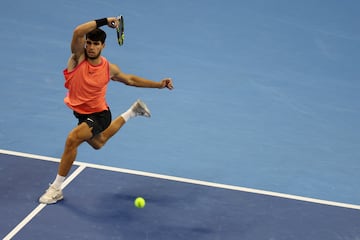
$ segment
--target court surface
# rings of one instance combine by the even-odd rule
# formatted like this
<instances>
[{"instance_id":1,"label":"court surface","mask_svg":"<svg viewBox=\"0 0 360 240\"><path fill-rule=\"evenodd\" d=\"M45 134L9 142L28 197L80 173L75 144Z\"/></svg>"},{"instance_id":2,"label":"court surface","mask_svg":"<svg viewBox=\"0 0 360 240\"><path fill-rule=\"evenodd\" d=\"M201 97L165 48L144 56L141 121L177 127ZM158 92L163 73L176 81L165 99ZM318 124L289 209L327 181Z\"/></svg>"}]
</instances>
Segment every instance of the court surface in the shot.
<instances>
[{"instance_id":1,"label":"court surface","mask_svg":"<svg viewBox=\"0 0 360 240\"><path fill-rule=\"evenodd\" d=\"M37 194L46 182L39 177L56 170L57 165L56 160L40 156L41 160L35 159L39 156L8 152L0 155L1 163L1 188L3 192L0 203L2 215L1 226L1 234L6 239L182 239L333 239L357 239L360 235L358 224L360 220L359 206L309 199L293 196L280 196L274 193L260 193L250 189L243 189L233 186L228 186L172 177L93 165L84 163L77 163L64 191L65 199L55 205L37 204ZM134 208L133 201L140 193L148 201L144 209ZM18 164L27 169L34 169L23 182L24 171L14 170ZM37 182L30 186L29 182Z\"/></svg>"},{"instance_id":2,"label":"court surface","mask_svg":"<svg viewBox=\"0 0 360 240\"><path fill-rule=\"evenodd\" d=\"M130 121L99 152L84 144L79 148L74 178L65 189L66 199L60 204L43 208L15 236L16 240L37 238L36 234L74 239L90 238L101 239L165 239L170 236L174 239L235 239L240 235L245 239L360 239L360 234L353 224L358 221L360 198L360 104L360 77L358 66L360 59L360 1L323 0L298 2L281 0L217 1L213 0L181 1L170 0L138 1L86 1L4 0L0 9L0 81L0 106L1 192L1 235L9 234L30 212L39 207L37 200L54 178L67 134L78 123L62 101L66 93L62 72L69 57L72 32L78 24L94 19L121 14L125 16L125 42L121 48L117 45L115 32L105 27L108 36L103 54L110 61L118 64L123 71L156 80L172 76L175 87L173 91L133 88L113 82L109 85L107 100L114 116L121 114L138 98L146 102L152 113L151 119L137 118ZM148 200L148 206L140 211L131 206L133 197L143 194ZM58 225L69 232L58 232Z\"/></svg>"}]
</instances>

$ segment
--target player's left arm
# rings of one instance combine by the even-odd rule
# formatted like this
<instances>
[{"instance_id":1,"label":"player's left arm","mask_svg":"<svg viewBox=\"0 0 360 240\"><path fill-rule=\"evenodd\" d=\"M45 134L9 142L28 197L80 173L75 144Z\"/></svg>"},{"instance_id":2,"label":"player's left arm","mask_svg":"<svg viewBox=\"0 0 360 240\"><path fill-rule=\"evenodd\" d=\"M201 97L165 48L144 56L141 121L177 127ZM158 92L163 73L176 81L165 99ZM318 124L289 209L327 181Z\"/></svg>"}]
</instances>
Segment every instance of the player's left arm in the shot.
<instances>
[{"instance_id":1,"label":"player's left arm","mask_svg":"<svg viewBox=\"0 0 360 240\"><path fill-rule=\"evenodd\" d=\"M158 82L150 80L131 74L129 74L123 73L117 65L110 63L110 76L112 80L124 83L125 84L130 86L148 88L158 88L162 89L163 88L167 88L171 90L173 89L173 85L172 80L171 78L165 78Z\"/></svg>"}]
</instances>

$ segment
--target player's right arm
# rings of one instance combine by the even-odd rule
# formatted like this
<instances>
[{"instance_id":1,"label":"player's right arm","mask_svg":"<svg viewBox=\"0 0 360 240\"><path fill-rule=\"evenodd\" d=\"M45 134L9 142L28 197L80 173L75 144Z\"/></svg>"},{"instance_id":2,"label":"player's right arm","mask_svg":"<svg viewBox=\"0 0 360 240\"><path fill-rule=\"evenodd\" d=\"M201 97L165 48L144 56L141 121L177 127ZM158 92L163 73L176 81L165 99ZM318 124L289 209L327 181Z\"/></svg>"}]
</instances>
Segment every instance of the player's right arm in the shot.
<instances>
[{"instance_id":1,"label":"player's right arm","mask_svg":"<svg viewBox=\"0 0 360 240\"><path fill-rule=\"evenodd\" d=\"M74 69L79 63L83 61L85 57L85 53L84 49L85 45L85 35L89 32L99 27L96 21L98 20L93 20L79 25L74 29L71 44L71 55L68 61L67 67L68 71L70 71ZM112 28L113 28L117 27L118 23L116 17L109 17L111 18L106 18L107 25Z\"/></svg>"},{"instance_id":2,"label":"player's right arm","mask_svg":"<svg viewBox=\"0 0 360 240\"><path fill-rule=\"evenodd\" d=\"M71 44L71 55L68 61L67 67L68 71L72 71L85 57L85 53L84 49L85 45L85 35L89 32L96 28L96 22L94 21L90 21L79 25L74 29Z\"/></svg>"}]
</instances>

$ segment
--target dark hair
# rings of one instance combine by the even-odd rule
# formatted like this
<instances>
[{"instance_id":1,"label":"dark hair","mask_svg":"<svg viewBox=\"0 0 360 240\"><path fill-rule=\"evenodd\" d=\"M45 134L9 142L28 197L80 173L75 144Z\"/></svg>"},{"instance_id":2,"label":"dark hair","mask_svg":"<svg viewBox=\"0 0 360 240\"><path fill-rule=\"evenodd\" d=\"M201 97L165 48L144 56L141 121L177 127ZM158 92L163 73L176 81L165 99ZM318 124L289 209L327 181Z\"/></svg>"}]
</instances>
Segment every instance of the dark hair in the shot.
<instances>
[{"instance_id":1,"label":"dark hair","mask_svg":"<svg viewBox=\"0 0 360 240\"><path fill-rule=\"evenodd\" d=\"M86 34L86 39L89 39L93 41L101 41L103 45L105 43L106 35L106 33L102 30L98 28L95 29Z\"/></svg>"}]
</instances>

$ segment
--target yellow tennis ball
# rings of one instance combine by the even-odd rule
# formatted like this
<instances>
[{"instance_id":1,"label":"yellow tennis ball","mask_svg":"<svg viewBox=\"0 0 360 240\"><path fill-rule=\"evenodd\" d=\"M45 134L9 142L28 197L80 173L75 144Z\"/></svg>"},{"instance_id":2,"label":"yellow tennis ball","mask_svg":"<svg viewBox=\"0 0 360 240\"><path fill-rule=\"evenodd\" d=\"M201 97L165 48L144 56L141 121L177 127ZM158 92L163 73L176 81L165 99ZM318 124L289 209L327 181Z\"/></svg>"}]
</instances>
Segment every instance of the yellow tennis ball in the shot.
<instances>
[{"instance_id":1,"label":"yellow tennis ball","mask_svg":"<svg viewBox=\"0 0 360 240\"><path fill-rule=\"evenodd\" d=\"M138 208L144 208L146 203L144 198L140 197L137 197L134 202L134 205Z\"/></svg>"}]
</instances>

